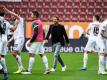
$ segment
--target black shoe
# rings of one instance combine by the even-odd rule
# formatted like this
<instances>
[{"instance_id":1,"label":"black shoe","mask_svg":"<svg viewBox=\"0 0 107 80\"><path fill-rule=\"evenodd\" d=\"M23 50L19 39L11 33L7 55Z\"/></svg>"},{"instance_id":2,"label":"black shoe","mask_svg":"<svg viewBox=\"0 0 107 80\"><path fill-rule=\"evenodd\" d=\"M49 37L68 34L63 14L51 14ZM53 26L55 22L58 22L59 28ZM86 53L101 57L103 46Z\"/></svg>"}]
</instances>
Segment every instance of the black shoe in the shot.
<instances>
[{"instance_id":1,"label":"black shoe","mask_svg":"<svg viewBox=\"0 0 107 80\"><path fill-rule=\"evenodd\" d=\"M3 74L4 73L3 69L0 69L0 74Z\"/></svg>"},{"instance_id":2,"label":"black shoe","mask_svg":"<svg viewBox=\"0 0 107 80\"><path fill-rule=\"evenodd\" d=\"M8 73L4 73L3 76L4 76L3 80L8 80Z\"/></svg>"}]
</instances>

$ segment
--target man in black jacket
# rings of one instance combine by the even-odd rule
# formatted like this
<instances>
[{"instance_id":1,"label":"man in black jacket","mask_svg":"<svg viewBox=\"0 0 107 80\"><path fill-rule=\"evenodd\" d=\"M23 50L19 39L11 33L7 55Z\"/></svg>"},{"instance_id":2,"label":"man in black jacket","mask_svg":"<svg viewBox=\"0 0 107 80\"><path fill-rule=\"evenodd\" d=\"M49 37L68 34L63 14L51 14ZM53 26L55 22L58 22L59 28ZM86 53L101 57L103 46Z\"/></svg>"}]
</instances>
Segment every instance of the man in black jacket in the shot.
<instances>
[{"instance_id":1,"label":"man in black jacket","mask_svg":"<svg viewBox=\"0 0 107 80\"><path fill-rule=\"evenodd\" d=\"M69 40L66 33L64 26L58 23L59 17L58 16L54 16L53 19L53 21L54 23L50 25L50 27L46 37L46 40L48 40L50 35L51 35L51 38L54 52L54 58L53 69L52 67L51 71L55 71L56 70L57 62L58 60L59 62L60 63L62 67L62 71L65 71L66 67L66 66L61 58L59 53L62 45L63 47L65 44L65 39L68 45L70 45L69 42Z\"/></svg>"}]
</instances>

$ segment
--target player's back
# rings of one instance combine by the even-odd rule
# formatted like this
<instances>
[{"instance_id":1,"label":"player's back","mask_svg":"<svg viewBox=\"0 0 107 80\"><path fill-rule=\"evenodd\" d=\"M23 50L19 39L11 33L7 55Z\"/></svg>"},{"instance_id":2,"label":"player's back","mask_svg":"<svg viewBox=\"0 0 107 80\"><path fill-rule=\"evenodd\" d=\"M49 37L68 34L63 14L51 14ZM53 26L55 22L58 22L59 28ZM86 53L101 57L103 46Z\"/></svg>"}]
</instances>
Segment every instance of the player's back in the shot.
<instances>
[{"instance_id":1,"label":"player's back","mask_svg":"<svg viewBox=\"0 0 107 80\"><path fill-rule=\"evenodd\" d=\"M96 21L94 22L93 22L89 24L90 28L89 27L90 35L95 36L97 36L99 32L100 23Z\"/></svg>"},{"instance_id":2,"label":"player's back","mask_svg":"<svg viewBox=\"0 0 107 80\"><path fill-rule=\"evenodd\" d=\"M14 32L14 39L23 38L24 38L24 22L23 18L20 17L19 19L19 23L16 30Z\"/></svg>"},{"instance_id":3,"label":"player's back","mask_svg":"<svg viewBox=\"0 0 107 80\"><path fill-rule=\"evenodd\" d=\"M1 23L1 26L4 31L4 34L2 34L2 40L6 40L7 41L8 29L12 27L9 22L4 19Z\"/></svg>"}]
</instances>

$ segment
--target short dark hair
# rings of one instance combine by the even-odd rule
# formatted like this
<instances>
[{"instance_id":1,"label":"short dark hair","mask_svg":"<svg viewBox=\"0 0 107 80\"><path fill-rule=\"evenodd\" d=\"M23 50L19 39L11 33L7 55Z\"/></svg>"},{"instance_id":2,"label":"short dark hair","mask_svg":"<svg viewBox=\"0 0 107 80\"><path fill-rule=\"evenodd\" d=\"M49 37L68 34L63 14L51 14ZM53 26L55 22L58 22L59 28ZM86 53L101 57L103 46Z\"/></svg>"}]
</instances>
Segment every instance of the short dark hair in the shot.
<instances>
[{"instance_id":1,"label":"short dark hair","mask_svg":"<svg viewBox=\"0 0 107 80\"><path fill-rule=\"evenodd\" d=\"M39 12L37 11L33 11L33 15L37 17L39 17Z\"/></svg>"},{"instance_id":2,"label":"short dark hair","mask_svg":"<svg viewBox=\"0 0 107 80\"><path fill-rule=\"evenodd\" d=\"M4 17L5 13L2 11L0 11L0 16Z\"/></svg>"},{"instance_id":3,"label":"short dark hair","mask_svg":"<svg viewBox=\"0 0 107 80\"><path fill-rule=\"evenodd\" d=\"M53 17L58 19L56 20L59 20L59 16L57 15L54 15Z\"/></svg>"},{"instance_id":4,"label":"short dark hair","mask_svg":"<svg viewBox=\"0 0 107 80\"><path fill-rule=\"evenodd\" d=\"M95 17L97 21L100 21L100 16L98 15L93 16Z\"/></svg>"}]
</instances>

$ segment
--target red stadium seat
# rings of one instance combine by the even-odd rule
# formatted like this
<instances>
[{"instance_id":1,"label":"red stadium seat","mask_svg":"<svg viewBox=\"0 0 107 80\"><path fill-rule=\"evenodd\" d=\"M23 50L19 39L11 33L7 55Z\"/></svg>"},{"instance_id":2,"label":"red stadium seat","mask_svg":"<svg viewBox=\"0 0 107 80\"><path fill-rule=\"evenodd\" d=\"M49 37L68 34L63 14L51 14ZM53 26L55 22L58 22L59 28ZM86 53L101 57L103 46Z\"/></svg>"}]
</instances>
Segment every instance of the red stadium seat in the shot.
<instances>
[{"instance_id":1,"label":"red stadium seat","mask_svg":"<svg viewBox=\"0 0 107 80\"><path fill-rule=\"evenodd\" d=\"M35 0L29 0L30 2L35 3Z\"/></svg>"},{"instance_id":2,"label":"red stadium seat","mask_svg":"<svg viewBox=\"0 0 107 80\"><path fill-rule=\"evenodd\" d=\"M88 2L81 2L80 5L81 3L80 7L82 8L86 8L88 4L86 3Z\"/></svg>"},{"instance_id":3,"label":"red stadium seat","mask_svg":"<svg viewBox=\"0 0 107 80\"><path fill-rule=\"evenodd\" d=\"M29 0L23 0L23 2L29 2Z\"/></svg>"},{"instance_id":4,"label":"red stadium seat","mask_svg":"<svg viewBox=\"0 0 107 80\"><path fill-rule=\"evenodd\" d=\"M80 14L80 19L83 23L84 20L86 23L86 14Z\"/></svg>"},{"instance_id":5,"label":"red stadium seat","mask_svg":"<svg viewBox=\"0 0 107 80\"><path fill-rule=\"evenodd\" d=\"M48 21L48 15L43 15L42 17L42 21Z\"/></svg>"},{"instance_id":6,"label":"red stadium seat","mask_svg":"<svg viewBox=\"0 0 107 80\"><path fill-rule=\"evenodd\" d=\"M39 8L43 8L43 0L38 1L40 0L38 0L36 3L36 9L38 7Z\"/></svg>"},{"instance_id":7,"label":"red stadium seat","mask_svg":"<svg viewBox=\"0 0 107 80\"><path fill-rule=\"evenodd\" d=\"M45 0L44 5L45 8L50 8L50 6L51 2L49 0Z\"/></svg>"}]
</instances>

